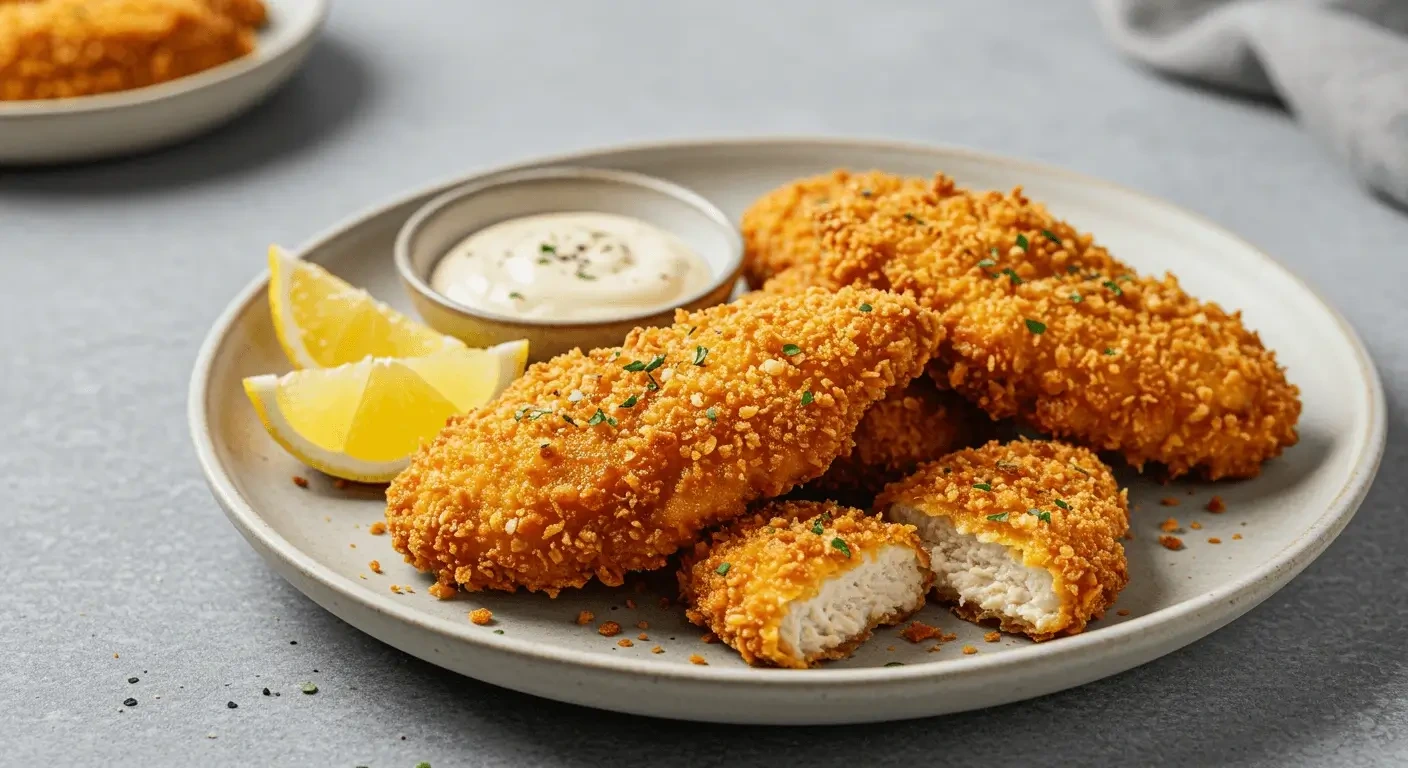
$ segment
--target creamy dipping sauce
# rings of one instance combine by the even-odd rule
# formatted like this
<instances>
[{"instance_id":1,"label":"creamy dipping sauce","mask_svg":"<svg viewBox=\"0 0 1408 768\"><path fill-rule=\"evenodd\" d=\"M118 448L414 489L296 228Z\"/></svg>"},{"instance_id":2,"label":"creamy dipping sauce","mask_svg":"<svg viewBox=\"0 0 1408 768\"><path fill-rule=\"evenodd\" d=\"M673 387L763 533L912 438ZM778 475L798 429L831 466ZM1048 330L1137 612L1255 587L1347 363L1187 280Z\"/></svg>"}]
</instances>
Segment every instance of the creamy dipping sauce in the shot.
<instances>
[{"instance_id":1,"label":"creamy dipping sauce","mask_svg":"<svg viewBox=\"0 0 1408 768\"><path fill-rule=\"evenodd\" d=\"M577 212L534 215L501 222L472 234L452 248L433 269L431 287L453 301L470 308L516 317L561 320L588 320L633 315L645 310L670 308L705 289L713 279L708 264L675 235L635 218L607 213Z\"/></svg>"}]
</instances>

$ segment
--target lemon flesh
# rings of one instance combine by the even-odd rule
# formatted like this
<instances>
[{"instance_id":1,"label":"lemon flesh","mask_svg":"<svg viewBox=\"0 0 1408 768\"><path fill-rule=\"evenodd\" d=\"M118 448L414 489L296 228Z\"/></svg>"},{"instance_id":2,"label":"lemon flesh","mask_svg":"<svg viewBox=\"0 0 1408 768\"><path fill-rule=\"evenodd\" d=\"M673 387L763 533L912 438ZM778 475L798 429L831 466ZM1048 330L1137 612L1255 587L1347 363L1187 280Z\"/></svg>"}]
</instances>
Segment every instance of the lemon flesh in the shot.
<instances>
[{"instance_id":1,"label":"lemon flesh","mask_svg":"<svg viewBox=\"0 0 1408 768\"><path fill-rule=\"evenodd\" d=\"M332 368L298 370L283 376L268 375L246 378L243 386L268 434L283 448L304 463L332 476L363 482L388 482L407 465L410 455L425 441L434 437L450 417L487 403L524 370L528 343L519 340L487 349L450 348L418 358L370 358Z\"/></svg>"},{"instance_id":2,"label":"lemon flesh","mask_svg":"<svg viewBox=\"0 0 1408 768\"><path fill-rule=\"evenodd\" d=\"M404 358L426 356L447 348L464 346L457 340L438 333L396 311L316 265L290 256L277 246L271 246L268 254L270 273L268 295L275 332L290 362L299 369L333 367L359 361L369 356Z\"/></svg>"}]
</instances>

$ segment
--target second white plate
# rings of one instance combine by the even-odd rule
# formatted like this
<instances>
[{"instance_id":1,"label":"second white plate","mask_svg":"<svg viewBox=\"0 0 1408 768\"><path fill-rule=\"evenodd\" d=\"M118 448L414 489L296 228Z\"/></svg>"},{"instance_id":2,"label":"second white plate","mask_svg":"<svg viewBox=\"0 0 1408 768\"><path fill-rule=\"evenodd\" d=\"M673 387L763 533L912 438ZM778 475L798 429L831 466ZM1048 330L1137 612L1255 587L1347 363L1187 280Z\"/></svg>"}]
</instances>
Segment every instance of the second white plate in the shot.
<instances>
[{"instance_id":1,"label":"second white plate","mask_svg":"<svg viewBox=\"0 0 1408 768\"><path fill-rule=\"evenodd\" d=\"M157 148L207 131L250 108L291 77L311 49L328 11L328 0L265 0L270 20L260 34L256 50L244 57L187 77L139 89L68 99L0 102L0 164L42 164L96 160Z\"/></svg>"},{"instance_id":2,"label":"second white plate","mask_svg":"<svg viewBox=\"0 0 1408 768\"><path fill-rule=\"evenodd\" d=\"M984 643L985 628L969 625L932 605L919 617L959 636L936 652L882 629L850 659L805 671L748 668L729 649L700 642L701 632L659 598L673 596L671 573L653 574L641 591L592 588L560 596L481 594L440 602L425 592L431 580L403 563L384 537L368 536L367 526L383 516L380 489L338 489L288 457L264 434L240 387L243 376L287 370L270 323L263 276L240 292L209 334L191 380L189 419L198 455L216 497L240 533L290 582L347 623L431 663L501 686L578 704L664 717L745 723L836 723L908 718L987 706L1038 696L1126 670L1190 643L1238 617L1277 590L1322 552L1350 519L1376 472L1385 434L1384 397L1371 361L1351 328L1304 284L1252 246L1203 219L1137 193L1066 171L960 150L867 141L816 140L743 140L650 145L545 158L528 165L567 164L619 168L661 176L695 189L735 217L760 193L784 181L841 166L927 176L940 168L970 187L1006 189L1018 184L1145 272L1175 271L1192 294L1244 310L1246 321L1278 355L1305 399L1300 444L1266 465L1259 479L1239 483L1162 485L1127 472L1135 539L1126 543L1132 578L1114 610L1083 634L1036 645L1013 637ZM300 253L403 309L408 305L391 264L392 241L414 208L465 177L425 189L352 219L305 247ZM1176 515L1188 547L1175 553L1158 545L1159 522ZM480 606L493 610L495 624L475 627L465 613ZM607 619L620 623L622 635L603 638L594 627ZM1227 502L1223 515L1203 510L1214 493ZM573 622L583 609L596 615L588 627ZM293 474L313 477L306 490L290 481ZM378 576L367 565L375 557L385 570ZM411 585L413 593L392 593L392 585Z\"/></svg>"}]
</instances>

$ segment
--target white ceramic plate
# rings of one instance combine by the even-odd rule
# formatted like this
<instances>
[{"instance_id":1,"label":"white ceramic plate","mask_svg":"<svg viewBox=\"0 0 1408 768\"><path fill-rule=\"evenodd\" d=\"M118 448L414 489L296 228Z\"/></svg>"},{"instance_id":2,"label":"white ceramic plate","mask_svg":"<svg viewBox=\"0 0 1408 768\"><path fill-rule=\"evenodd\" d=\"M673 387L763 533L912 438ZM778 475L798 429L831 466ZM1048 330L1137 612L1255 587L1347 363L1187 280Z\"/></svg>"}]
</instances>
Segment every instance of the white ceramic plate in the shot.
<instances>
[{"instance_id":1,"label":"white ceramic plate","mask_svg":"<svg viewBox=\"0 0 1408 768\"><path fill-rule=\"evenodd\" d=\"M270 324L263 276L240 293L213 328L199 356L191 383L189 417L195 445L213 492L236 527L279 573L322 606L359 629L424 660L491 683L563 701L640 714L738 723L836 723L908 718L982 707L1033 697L1111 675L1161 656L1214 631L1268 597L1317 557L1349 521L1376 472L1385 436L1385 402L1373 365L1352 329L1308 287L1246 242L1187 212L1107 183L1047 167L956 149L842 140L747 140L664 144L573 154L530 163L614 167L662 176L697 190L735 218L755 196L788 179L841 166L927 175L941 168L968 186L1005 189L1019 184L1144 271L1175 270L1191 293L1245 310L1245 319L1277 353L1305 397L1299 444L1247 483L1162 485L1127 473L1136 539L1126 543L1132 580L1113 611L1082 635L1037 645L1012 637L984 643L984 632L931 605L920 617L959 636L936 653L883 629L851 659L808 671L751 669L722 645L705 645L677 608L660 608L659 596L673 596L671 573L653 573L644 593L596 587L551 599L535 595L474 595L443 602L425 593L430 580L401 562L385 537L369 536L365 527L383 516L380 488L337 489L284 454L263 432L240 388L242 376L287 370ZM422 190L344 223L303 249L302 254L401 307L409 306L392 267L392 244L399 225L423 202L470 176ZM623 638L650 637L628 648L572 621L584 609L623 625ZM1172 513L1186 529L1183 552L1158 546L1158 523ZM481 605L494 611L493 626L474 626L465 613ZM1227 512L1216 516L1202 509L1214 492L1226 500ZM392 594L391 584L412 585L414 594ZM295 487L292 475L310 476L310 488ZM384 576L368 570L372 558L381 560ZM1159 505L1166 496L1181 502L1175 509ZM702 655L708 666L690 664L690 654Z\"/></svg>"},{"instance_id":2,"label":"white ceramic plate","mask_svg":"<svg viewBox=\"0 0 1408 768\"><path fill-rule=\"evenodd\" d=\"M0 102L0 164L38 164L94 160L148 150L194 136L227 121L259 102L292 75L307 55L328 13L328 0L265 0L270 22L261 30L256 50L244 57L184 78L134 90L68 99Z\"/></svg>"}]
</instances>

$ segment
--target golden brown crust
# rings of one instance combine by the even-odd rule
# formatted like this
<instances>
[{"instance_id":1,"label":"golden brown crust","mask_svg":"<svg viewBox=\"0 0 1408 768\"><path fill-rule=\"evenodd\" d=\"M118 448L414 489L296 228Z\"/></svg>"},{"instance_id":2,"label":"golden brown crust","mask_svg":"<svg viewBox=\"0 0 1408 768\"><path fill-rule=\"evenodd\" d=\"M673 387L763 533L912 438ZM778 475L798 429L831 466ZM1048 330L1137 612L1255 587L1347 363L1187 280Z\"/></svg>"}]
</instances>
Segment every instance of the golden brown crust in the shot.
<instances>
[{"instance_id":1,"label":"golden brown crust","mask_svg":"<svg viewBox=\"0 0 1408 768\"><path fill-rule=\"evenodd\" d=\"M980 410L951 392L940 391L929 377L919 377L872 406L860 421L854 436L855 446L849 454L836 459L823 476L808 484L807 488L825 495L867 505L884 486L913 472L919 465L976 442L991 431L992 423Z\"/></svg>"},{"instance_id":2,"label":"golden brown crust","mask_svg":"<svg viewBox=\"0 0 1408 768\"><path fill-rule=\"evenodd\" d=\"M0 101L63 98L131 89L168 81L199 72L250 53L255 47L254 18L262 18L262 5L244 0L223 0L218 11L204 0L44 0L40 2L0 4Z\"/></svg>"},{"instance_id":3,"label":"golden brown crust","mask_svg":"<svg viewBox=\"0 0 1408 768\"><path fill-rule=\"evenodd\" d=\"M741 217L741 229L744 241L744 275L750 287L758 288L775 275L794 266L816 264L819 258L819 242L811 215L814 206L827 203L847 189L875 194L905 185L923 187L923 179L902 179L878 172L852 173L843 168L829 173L790 182L767 193L754 202Z\"/></svg>"},{"instance_id":4,"label":"golden brown crust","mask_svg":"<svg viewBox=\"0 0 1408 768\"><path fill-rule=\"evenodd\" d=\"M913 610L897 611L878 620L840 646L803 657L780 641L779 627L791 604L814 597L825 582L854 568L886 546L898 545L913 549L926 572L929 559L911 526L888 523L857 510L830 502L791 502L768 503L752 516L737 520L700 542L683 559L678 577L689 620L710 630L751 664L806 668L822 660L844 658L869 637L874 627L897 623L922 606L930 574Z\"/></svg>"},{"instance_id":5,"label":"golden brown crust","mask_svg":"<svg viewBox=\"0 0 1408 768\"><path fill-rule=\"evenodd\" d=\"M451 420L439 436L412 456L411 465L388 488L387 522L396 548L416 567L471 590L525 588L550 592L583 585L594 576L610 586L620 584L626 571L660 568L671 553L695 540L698 531L741 514L752 500L779 495L821 474L848 447L860 415L893 386L918 374L938 338L935 319L906 298L871 290L815 291L677 314L674 327L633 330L621 348L569 353L533 366L491 404ZM662 355L658 369L639 370Z\"/></svg>"},{"instance_id":6,"label":"golden brown crust","mask_svg":"<svg viewBox=\"0 0 1408 768\"><path fill-rule=\"evenodd\" d=\"M1256 476L1263 462L1297 441L1298 392L1256 334L1244 328L1240 315L1186 295L1174 277L1142 277L1017 189L1008 194L962 191L940 174L926 191L901 190L867 197L843 193L815 212L825 248L816 280L831 285L865 285L911 294L924 306L941 311L948 335L933 363L934 376L997 418L1018 417L1041 431L1101 450L1119 450L1133 466L1159 461L1173 478L1196 469L1209 478Z\"/></svg>"},{"instance_id":7,"label":"golden brown crust","mask_svg":"<svg viewBox=\"0 0 1408 768\"><path fill-rule=\"evenodd\" d=\"M876 500L875 509L882 514L898 503L931 515L946 517L960 534L1003 545L1022 554L1024 565L1045 569L1053 575L1053 586L1061 600L1061 620L1040 630L1013 617L987 612L973 605L952 607L958 616L975 621L998 619L1004 631L1024 633L1038 641L1082 631L1090 619L1102 616L1128 581L1127 563L1120 539L1128 532L1127 492L1119 488L1111 470L1087 449L1056 442L1021 440L1006 443L995 441L979 448L959 451L926 465L910 477L887 487ZM956 594L939 594L941 598L953 603Z\"/></svg>"}]
</instances>

